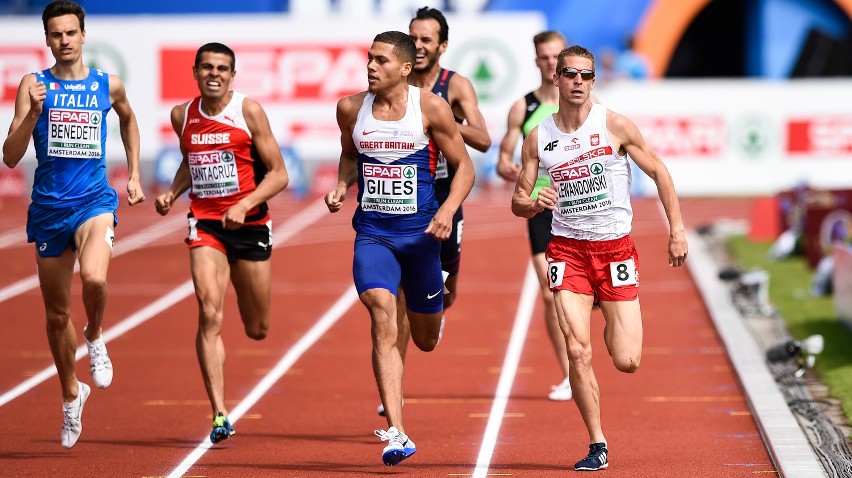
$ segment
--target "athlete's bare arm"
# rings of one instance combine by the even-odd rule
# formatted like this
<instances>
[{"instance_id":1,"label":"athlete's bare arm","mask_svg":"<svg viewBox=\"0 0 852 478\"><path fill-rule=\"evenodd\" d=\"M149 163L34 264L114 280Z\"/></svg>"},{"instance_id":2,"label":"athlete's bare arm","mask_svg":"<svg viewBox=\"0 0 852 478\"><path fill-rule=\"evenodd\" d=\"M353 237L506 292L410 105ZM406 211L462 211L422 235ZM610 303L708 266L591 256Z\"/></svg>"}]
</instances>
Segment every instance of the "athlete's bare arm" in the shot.
<instances>
[{"instance_id":1,"label":"athlete's bare arm","mask_svg":"<svg viewBox=\"0 0 852 478\"><path fill-rule=\"evenodd\" d=\"M367 93L363 92L356 95L345 97L338 101L336 113L340 134L341 150L338 173L338 184L325 196L325 202L330 212L338 212L342 206L348 188L357 177L357 151L352 138L353 130L357 117L357 113Z\"/></svg>"},{"instance_id":2,"label":"athlete's bare arm","mask_svg":"<svg viewBox=\"0 0 852 478\"><path fill-rule=\"evenodd\" d=\"M35 126L43 108L43 103L46 97L46 88L43 82L37 82L36 74L27 74L22 78L17 91L14 116L6 139L3 146L3 161L8 167L13 168L20 162L27 150Z\"/></svg>"},{"instance_id":3,"label":"athlete's bare arm","mask_svg":"<svg viewBox=\"0 0 852 478\"><path fill-rule=\"evenodd\" d=\"M520 166L514 163L514 157L516 145L521 133L521 129L525 113L525 101L522 97L514 103L510 109L507 121L507 128L500 144L500 150L496 167L498 175L508 182L517 182L520 170Z\"/></svg>"},{"instance_id":4,"label":"athlete's bare arm","mask_svg":"<svg viewBox=\"0 0 852 478\"><path fill-rule=\"evenodd\" d=\"M531 194L537 179L540 159L538 149L538 126L536 126L524 140L521 153L521 167L516 184L515 191L512 197L512 213L519 217L530 218L545 209L554 210L557 198L556 190L546 186L540 190L536 199L531 199Z\"/></svg>"},{"instance_id":5,"label":"athlete's bare arm","mask_svg":"<svg viewBox=\"0 0 852 478\"><path fill-rule=\"evenodd\" d=\"M131 206L144 201L145 197L141 187L140 178L139 156L140 148L140 137L137 120L128 100L125 87L121 79L116 75L109 75L110 102L119 119L120 132L127 160L128 174L128 182L126 188L128 195L127 201Z\"/></svg>"},{"instance_id":6,"label":"athlete's bare arm","mask_svg":"<svg viewBox=\"0 0 852 478\"><path fill-rule=\"evenodd\" d=\"M172 108L170 115L172 126L178 138L183 159L173 179L172 183L167 191L157 196L155 203L155 209L161 215L167 215L176 200L180 196L191 187L191 178L188 165L187 153L183 145L180 141L184 125L186 108L188 103L183 103Z\"/></svg>"},{"instance_id":7,"label":"athlete's bare arm","mask_svg":"<svg viewBox=\"0 0 852 478\"><path fill-rule=\"evenodd\" d=\"M267 171L263 178L253 191L228 209L222 219L223 228L231 229L237 229L244 224L246 213L261 204L269 200L288 186L289 178L280 149L271 129L267 115L260 104L251 98L244 98L242 110L248 128L252 136L251 141Z\"/></svg>"},{"instance_id":8,"label":"athlete's bare arm","mask_svg":"<svg viewBox=\"0 0 852 478\"><path fill-rule=\"evenodd\" d=\"M450 107L447 102L431 92L421 89L421 107L423 114L425 126L431 137L448 162L456 171L451 183L449 195L436 213L425 232L440 240L446 240L450 235L452 228L452 218L473 187L475 175L472 162L458 129Z\"/></svg>"},{"instance_id":9,"label":"athlete's bare arm","mask_svg":"<svg viewBox=\"0 0 852 478\"><path fill-rule=\"evenodd\" d=\"M485 152L491 147L491 140L484 117L478 107L478 99L474 89L469 79L456 73L451 79L449 86L449 95L453 100L452 109L455 115L458 109L460 112L459 117L465 120L465 124L456 124L463 139L464 143L481 152Z\"/></svg>"},{"instance_id":10,"label":"athlete's bare arm","mask_svg":"<svg viewBox=\"0 0 852 478\"><path fill-rule=\"evenodd\" d=\"M614 142L619 154L626 152L639 168L653 180L657 187L659 197L669 222L670 233L668 246L669 258L669 265L675 267L683 265L686 259L688 247L678 199L671 175L663 162L644 139L640 131L630 119L621 115L608 110L607 117L607 126L610 136Z\"/></svg>"}]
</instances>

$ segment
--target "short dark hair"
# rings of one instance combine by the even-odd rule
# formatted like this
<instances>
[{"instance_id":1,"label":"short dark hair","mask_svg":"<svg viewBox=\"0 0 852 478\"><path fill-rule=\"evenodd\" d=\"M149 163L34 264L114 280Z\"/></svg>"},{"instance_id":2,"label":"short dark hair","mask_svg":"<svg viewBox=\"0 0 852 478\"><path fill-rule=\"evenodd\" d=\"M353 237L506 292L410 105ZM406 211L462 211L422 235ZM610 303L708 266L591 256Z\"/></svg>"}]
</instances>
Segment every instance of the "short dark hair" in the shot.
<instances>
[{"instance_id":1,"label":"short dark hair","mask_svg":"<svg viewBox=\"0 0 852 478\"><path fill-rule=\"evenodd\" d=\"M445 17L442 12L437 9L428 7L422 7L416 11L415 15L410 22L409 27L410 28L412 23L416 20L423 20L434 19L439 25L439 35L438 39L440 44L448 41L448 24Z\"/></svg>"},{"instance_id":2,"label":"short dark hair","mask_svg":"<svg viewBox=\"0 0 852 478\"><path fill-rule=\"evenodd\" d=\"M84 23L85 17L85 10L78 4L69 0L55 0L44 7L42 15L43 26L46 35L48 32L48 21L53 18L65 15L72 14L78 18L81 31L85 31L85 27Z\"/></svg>"},{"instance_id":3,"label":"short dark hair","mask_svg":"<svg viewBox=\"0 0 852 478\"><path fill-rule=\"evenodd\" d=\"M543 31L535 35L533 38L534 47L537 47L541 44L547 42L556 40L560 41L567 46L567 42L565 38L559 31L551 30L546 30L548 31Z\"/></svg>"},{"instance_id":4,"label":"short dark hair","mask_svg":"<svg viewBox=\"0 0 852 478\"><path fill-rule=\"evenodd\" d=\"M404 62L409 62L413 64L416 59L416 47L414 42L407 33L396 31L387 31L376 35L373 41L393 45L392 52L398 56Z\"/></svg>"},{"instance_id":5,"label":"short dark hair","mask_svg":"<svg viewBox=\"0 0 852 478\"><path fill-rule=\"evenodd\" d=\"M201 61L202 54L206 52L225 54L231 58L231 69L235 71L235 55L232 49L222 43L212 42L203 45L198 49L195 58L194 66L198 67Z\"/></svg>"},{"instance_id":6,"label":"short dark hair","mask_svg":"<svg viewBox=\"0 0 852 478\"><path fill-rule=\"evenodd\" d=\"M586 48L579 45L571 45L560 52L557 58L557 68L562 68L564 65L566 57L573 56L582 57L591 60L593 71L595 68L595 59L591 51Z\"/></svg>"}]
</instances>

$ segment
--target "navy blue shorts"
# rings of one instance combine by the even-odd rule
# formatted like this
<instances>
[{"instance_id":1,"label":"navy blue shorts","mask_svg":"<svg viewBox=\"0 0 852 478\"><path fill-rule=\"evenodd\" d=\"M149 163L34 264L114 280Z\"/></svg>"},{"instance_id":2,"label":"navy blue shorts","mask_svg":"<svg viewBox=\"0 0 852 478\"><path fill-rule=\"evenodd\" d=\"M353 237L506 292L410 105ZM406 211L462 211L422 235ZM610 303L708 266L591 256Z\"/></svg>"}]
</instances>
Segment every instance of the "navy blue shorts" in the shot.
<instances>
[{"instance_id":1,"label":"navy blue shorts","mask_svg":"<svg viewBox=\"0 0 852 478\"><path fill-rule=\"evenodd\" d=\"M397 236L391 237L366 234L356 234L354 245L353 276L359 295L370 289L383 288L396 295L400 286L405 293L408 310L426 315L443 311L443 281L440 258L440 242L431 236L425 234L414 236Z\"/></svg>"},{"instance_id":2,"label":"navy blue shorts","mask_svg":"<svg viewBox=\"0 0 852 478\"><path fill-rule=\"evenodd\" d=\"M119 200L117 195L113 189L112 194L105 194L79 206L59 208L47 208L31 203L28 210L27 229L28 242L35 243L40 257L58 257L68 248L76 250L74 235L81 225L90 219L106 213L113 213L113 228L118 222L116 212Z\"/></svg>"},{"instance_id":3,"label":"navy blue shorts","mask_svg":"<svg viewBox=\"0 0 852 478\"><path fill-rule=\"evenodd\" d=\"M450 276L455 276L459 273L460 267L460 261L463 226L464 221L462 209L460 206L454 215L451 233L448 239L441 242L441 257L442 269Z\"/></svg>"}]
</instances>

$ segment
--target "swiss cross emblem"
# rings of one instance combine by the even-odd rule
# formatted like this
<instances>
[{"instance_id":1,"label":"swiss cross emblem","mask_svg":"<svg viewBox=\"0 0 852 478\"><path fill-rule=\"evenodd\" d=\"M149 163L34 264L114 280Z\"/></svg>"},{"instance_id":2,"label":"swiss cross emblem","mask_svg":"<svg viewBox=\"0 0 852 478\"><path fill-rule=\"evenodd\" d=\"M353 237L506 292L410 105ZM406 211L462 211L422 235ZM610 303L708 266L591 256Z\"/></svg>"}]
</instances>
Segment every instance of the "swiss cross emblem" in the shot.
<instances>
[{"instance_id":1,"label":"swiss cross emblem","mask_svg":"<svg viewBox=\"0 0 852 478\"><path fill-rule=\"evenodd\" d=\"M593 134L591 135L590 136L590 142L591 146L598 146L599 144L599 134Z\"/></svg>"}]
</instances>

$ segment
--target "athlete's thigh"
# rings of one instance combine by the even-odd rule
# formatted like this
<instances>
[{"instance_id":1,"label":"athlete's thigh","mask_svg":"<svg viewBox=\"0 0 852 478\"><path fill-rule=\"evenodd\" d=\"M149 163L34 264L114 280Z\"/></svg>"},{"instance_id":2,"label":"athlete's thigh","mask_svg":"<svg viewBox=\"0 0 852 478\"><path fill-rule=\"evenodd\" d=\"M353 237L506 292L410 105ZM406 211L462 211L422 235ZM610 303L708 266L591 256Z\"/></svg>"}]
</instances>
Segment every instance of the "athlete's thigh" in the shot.
<instances>
[{"instance_id":1,"label":"athlete's thigh","mask_svg":"<svg viewBox=\"0 0 852 478\"><path fill-rule=\"evenodd\" d=\"M202 310L204 316L208 316L213 312L221 312L229 281L230 269L226 255L217 249L209 246L190 247L190 268L197 299Z\"/></svg>"},{"instance_id":2,"label":"athlete's thigh","mask_svg":"<svg viewBox=\"0 0 852 478\"><path fill-rule=\"evenodd\" d=\"M36 259L41 293L48 315L63 314L70 314L71 300L71 285L76 258L74 252L68 247L59 257L42 257L36 254Z\"/></svg>"},{"instance_id":3,"label":"athlete's thigh","mask_svg":"<svg viewBox=\"0 0 852 478\"><path fill-rule=\"evenodd\" d=\"M368 290L378 288L385 289L396 295L399 288L401 277L401 267L394 249L393 239L364 234L358 234L355 239L353 263L353 277L359 296Z\"/></svg>"},{"instance_id":4,"label":"athlete's thigh","mask_svg":"<svg viewBox=\"0 0 852 478\"><path fill-rule=\"evenodd\" d=\"M269 313L271 290L271 261L236 260L231 265L230 277L237 295L240 312L244 322L249 322L255 320L266 321L269 317Z\"/></svg>"},{"instance_id":5,"label":"athlete's thigh","mask_svg":"<svg viewBox=\"0 0 852 478\"><path fill-rule=\"evenodd\" d=\"M643 333L643 328L639 298L631 301L609 301L601 300L600 304L602 312L606 321L605 337L609 352L615 361L621 358L641 356Z\"/></svg>"},{"instance_id":6,"label":"athlete's thigh","mask_svg":"<svg viewBox=\"0 0 852 478\"><path fill-rule=\"evenodd\" d=\"M570 343L577 343L585 345L590 344L591 338L590 326L591 320L591 312L593 300L593 296L586 294L578 293L568 290L553 290L554 300L560 327Z\"/></svg>"},{"instance_id":7,"label":"athlete's thigh","mask_svg":"<svg viewBox=\"0 0 852 478\"><path fill-rule=\"evenodd\" d=\"M407 239L400 257L402 272L401 286L405 293L408 311L423 314L439 314L443 309L443 296L444 284L440 259L440 242L429 236L425 234L418 236L413 236Z\"/></svg>"},{"instance_id":8,"label":"athlete's thigh","mask_svg":"<svg viewBox=\"0 0 852 478\"><path fill-rule=\"evenodd\" d=\"M83 275L93 274L105 278L108 268L113 249L115 216L112 212L101 213L84 221L75 232L74 239L79 258L81 271Z\"/></svg>"}]
</instances>

